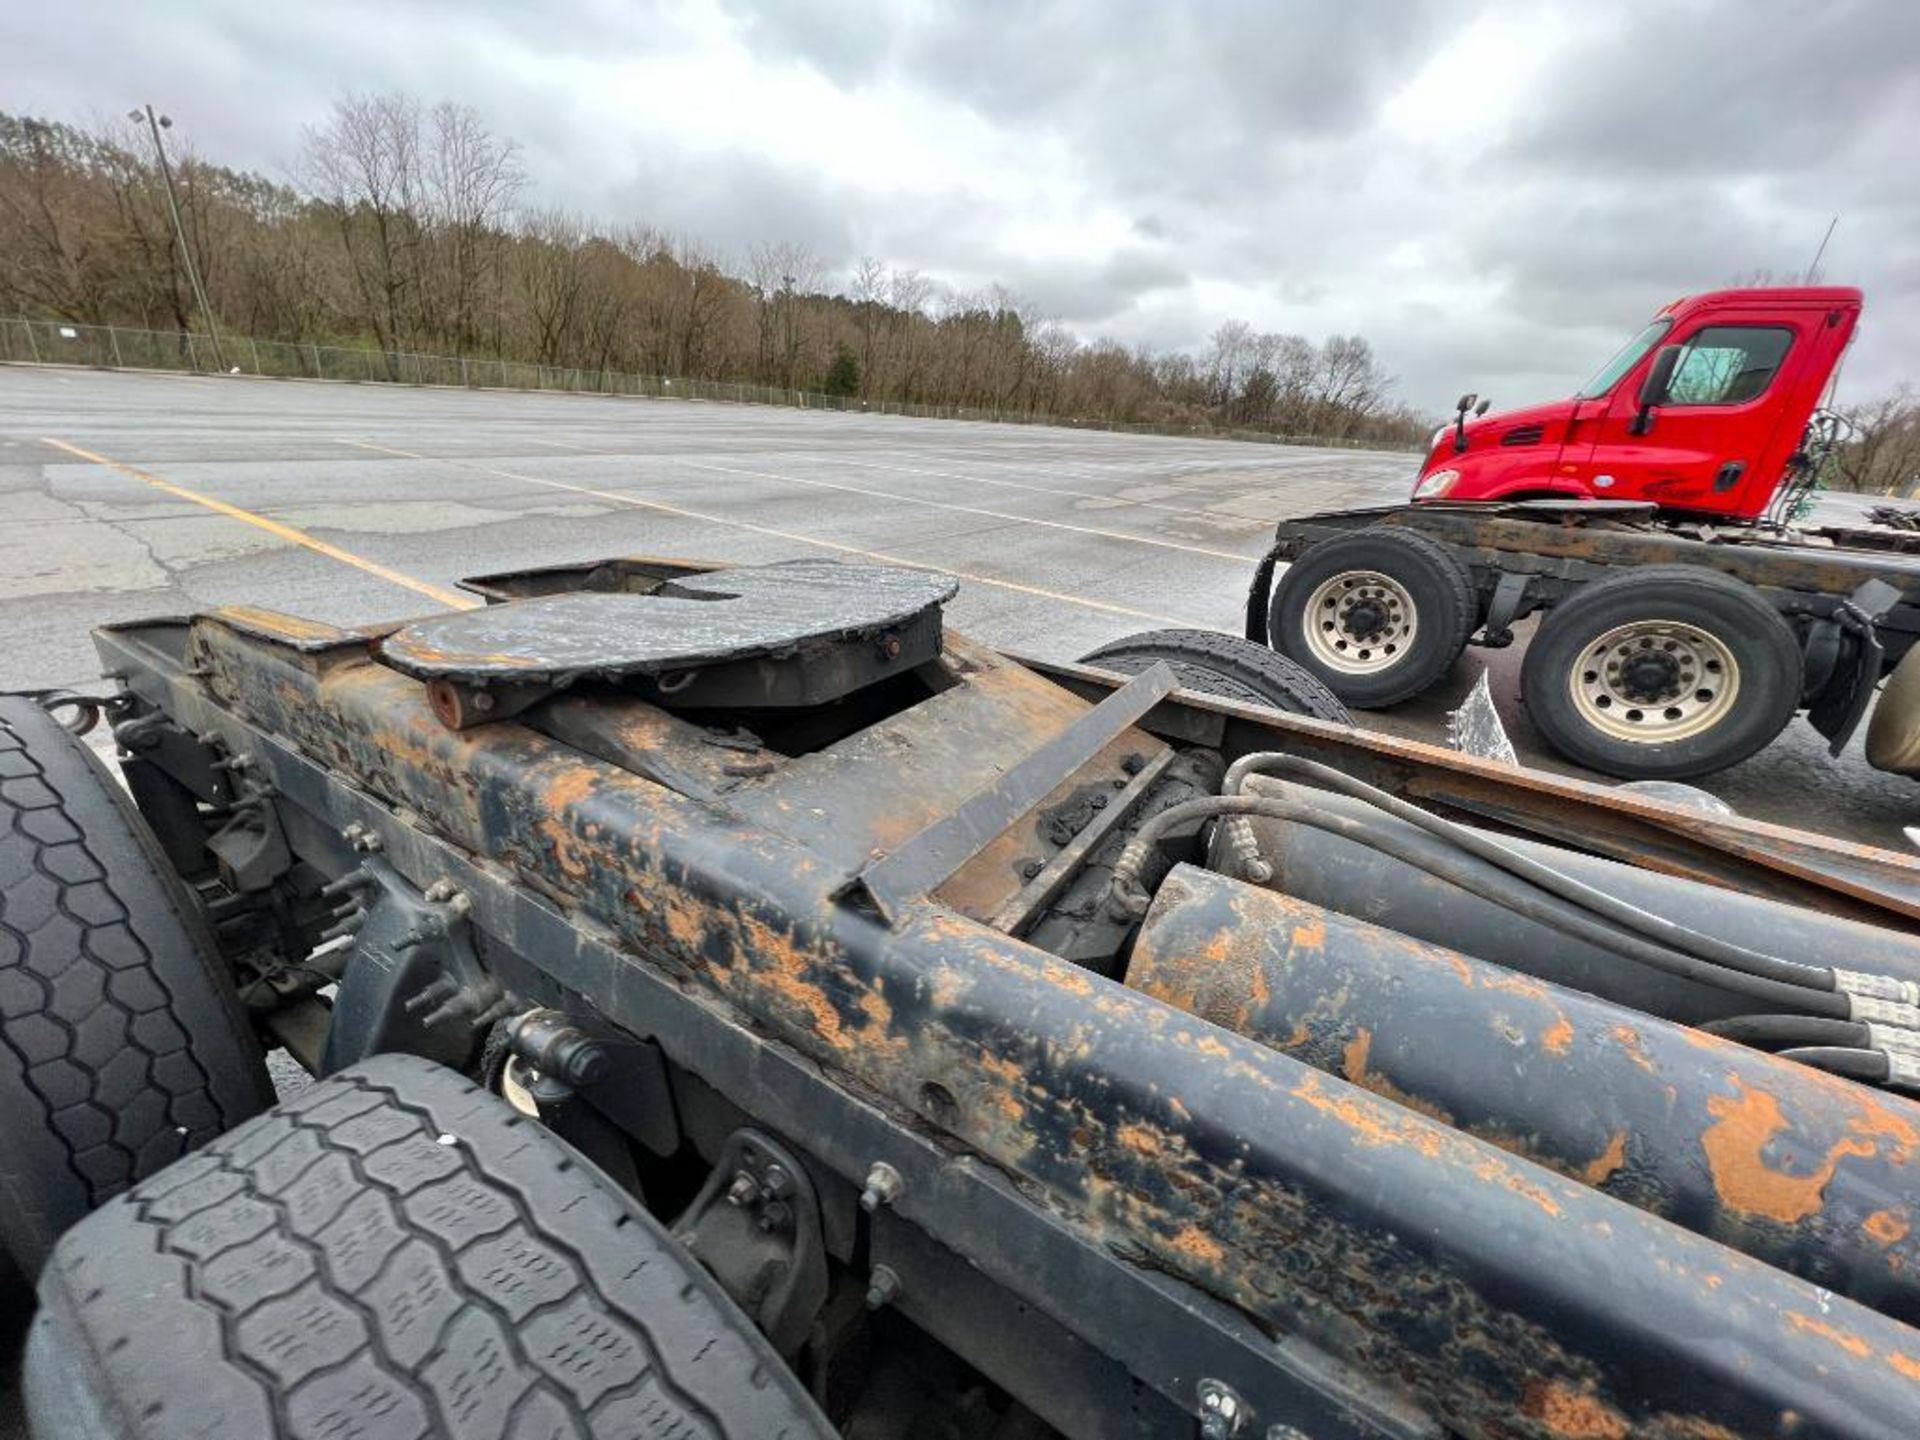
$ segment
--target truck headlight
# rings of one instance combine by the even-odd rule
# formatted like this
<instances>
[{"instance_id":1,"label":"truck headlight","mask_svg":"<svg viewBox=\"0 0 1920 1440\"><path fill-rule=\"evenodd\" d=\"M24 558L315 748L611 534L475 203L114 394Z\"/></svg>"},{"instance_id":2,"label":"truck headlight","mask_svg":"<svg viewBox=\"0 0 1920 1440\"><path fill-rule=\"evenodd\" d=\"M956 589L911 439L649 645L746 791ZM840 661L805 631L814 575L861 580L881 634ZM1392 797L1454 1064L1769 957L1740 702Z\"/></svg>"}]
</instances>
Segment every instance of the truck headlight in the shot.
<instances>
[{"instance_id":1,"label":"truck headlight","mask_svg":"<svg viewBox=\"0 0 1920 1440\"><path fill-rule=\"evenodd\" d=\"M1443 469L1430 474L1418 481L1412 497L1418 499L1432 498L1444 495L1459 478L1459 471L1450 469Z\"/></svg>"}]
</instances>

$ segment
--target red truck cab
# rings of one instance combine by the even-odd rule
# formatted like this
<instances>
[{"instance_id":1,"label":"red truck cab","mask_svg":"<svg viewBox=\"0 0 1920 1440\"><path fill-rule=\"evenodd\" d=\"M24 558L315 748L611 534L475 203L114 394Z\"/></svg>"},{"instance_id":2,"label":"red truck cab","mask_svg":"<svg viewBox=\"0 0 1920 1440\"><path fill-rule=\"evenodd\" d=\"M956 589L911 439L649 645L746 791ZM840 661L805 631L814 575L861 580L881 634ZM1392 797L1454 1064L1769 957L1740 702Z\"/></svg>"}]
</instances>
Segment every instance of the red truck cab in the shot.
<instances>
[{"instance_id":1,"label":"red truck cab","mask_svg":"<svg viewBox=\"0 0 1920 1440\"><path fill-rule=\"evenodd\" d=\"M1665 307L1575 397L1506 413L1472 415L1474 396L1464 397L1457 421L1436 434L1412 496L1415 502L1508 500L1545 497L1651 501L1666 509L1750 521L1764 514L1857 324L1864 295L1853 287L1794 287L1729 290L1682 298Z\"/></svg>"}]
</instances>

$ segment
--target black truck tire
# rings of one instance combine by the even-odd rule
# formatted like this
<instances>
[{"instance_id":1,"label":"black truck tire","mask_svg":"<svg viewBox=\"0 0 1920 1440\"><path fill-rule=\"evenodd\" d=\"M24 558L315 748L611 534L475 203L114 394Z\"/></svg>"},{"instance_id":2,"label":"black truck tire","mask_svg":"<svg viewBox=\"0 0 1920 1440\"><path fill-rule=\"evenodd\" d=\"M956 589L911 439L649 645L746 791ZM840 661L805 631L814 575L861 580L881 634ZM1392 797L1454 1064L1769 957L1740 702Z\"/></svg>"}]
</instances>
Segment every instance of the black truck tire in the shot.
<instances>
[{"instance_id":1,"label":"black truck tire","mask_svg":"<svg viewBox=\"0 0 1920 1440\"><path fill-rule=\"evenodd\" d=\"M1584 588L1549 612L1530 643L1522 665L1522 692L1531 719L1556 750L1579 765L1623 778L1675 780L1706 775L1746 759L1774 740L1800 706L1804 661L1794 632L1763 595L1734 577L1686 566L1656 566L1626 572Z\"/></svg>"},{"instance_id":2,"label":"black truck tire","mask_svg":"<svg viewBox=\"0 0 1920 1440\"><path fill-rule=\"evenodd\" d=\"M0 695L0 1248L30 1283L59 1234L97 1205L271 1104L274 1097L259 1045L218 959L200 911L129 799L85 744L29 698Z\"/></svg>"},{"instance_id":3,"label":"black truck tire","mask_svg":"<svg viewBox=\"0 0 1920 1440\"><path fill-rule=\"evenodd\" d=\"M1478 601L1469 571L1445 546L1422 534L1401 527L1375 526L1316 543L1289 566L1274 590L1267 622L1272 647L1308 669L1347 705L1360 709L1382 708L1420 694L1444 677L1461 655L1478 621Z\"/></svg>"},{"instance_id":4,"label":"black truck tire","mask_svg":"<svg viewBox=\"0 0 1920 1440\"><path fill-rule=\"evenodd\" d=\"M460 1440L480 1436L697 1436L715 1440L800 1440L834 1433L796 1379L710 1275L633 1199L554 1134L455 1072L414 1056L381 1055L323 1080L99 1210L65 1237L44 1272L23 1374L28 1416L36 1440L353 1436L361 1440Z\"/></svg>"},{"instance_id":5,"label":"black truck tire","mask_svg":"<svg viewBox=\"0 0 1920 1440\"><path fill-rule=\"evenodd\" d=\"M1345 704L1314 675L1294 661L1241 636L1192 629L1164 629L1136 634L1105 644L1083 656L1080 663L1125 674L1139 674L1161 660L1171 665L1183 689L1350 725L1353 719Z\"/></svg>"}]
</instances>

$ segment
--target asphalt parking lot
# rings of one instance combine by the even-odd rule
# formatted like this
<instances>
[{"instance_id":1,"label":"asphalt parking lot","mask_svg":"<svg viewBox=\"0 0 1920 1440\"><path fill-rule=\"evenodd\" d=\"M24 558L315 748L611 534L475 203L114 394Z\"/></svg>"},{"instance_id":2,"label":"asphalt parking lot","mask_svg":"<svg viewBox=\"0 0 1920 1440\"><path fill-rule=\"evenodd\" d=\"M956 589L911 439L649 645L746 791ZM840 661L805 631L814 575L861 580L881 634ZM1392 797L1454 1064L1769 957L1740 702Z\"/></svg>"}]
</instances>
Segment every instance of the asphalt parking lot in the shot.
<instances>
[{"instance_id":1,"label":"asphalt parking lot","mask_svg":"<svg viewBox=\"0 0 1920 1440\"><path fill-rule=\"evenodd\" d=\"M1237 630L1247 579L1277 517L1403 498L1414 458L1395 454L686 402L0 367L0 689L98 685L88 630L103 621L246 602L350 624L434 609L463 575L641 551L750 563L813 554L938 566L963 579L950 623L998 647L1069 660L1120 634L1172 624ZM1856 745L1836 762L1802 720L1764 753L1707 783L1744 814L1894 847L1920 808L1920 787L1867 769ZM1483 665L1523 759L1565 770L1542 753L1517 701L1519 645L1501 652L1469 649L1448 687L1363 723L1430 741Z\"/></svg>"},{"instance_id":2,"label":"asphalt parking lot","mask_svg":"<svg viewBox=\"0 0 1920 1440\"><path fill-rule=\"evenodd\" d=\"M1245 586L1277 517L1403 497L1411 456L676 402L343 386L0 367L0 689L99 686L88 630L101 622L246 602L348 624L437 609L463 575L641 551L753 563L815 553L940 567L963 579L951 624L1000 647L1067 660L1122 634L1171 624L1237 630ZM1802 721L1759 757L1707 783L1744 814L1896 847L1920 796L1911 782L1870 771L1855 748L1836 762ZM1430 741L1483 666L1523 759L1565 770L1543 754L1516 700L1520 645L1500 653L1471 650L1443 691L1362 723ZM19 1316L0 1315L0 1364L9 1368L19 1341ZM0 1383L0 1440L20 1434L17 1402Z\"/></svg>"}]
</instances>

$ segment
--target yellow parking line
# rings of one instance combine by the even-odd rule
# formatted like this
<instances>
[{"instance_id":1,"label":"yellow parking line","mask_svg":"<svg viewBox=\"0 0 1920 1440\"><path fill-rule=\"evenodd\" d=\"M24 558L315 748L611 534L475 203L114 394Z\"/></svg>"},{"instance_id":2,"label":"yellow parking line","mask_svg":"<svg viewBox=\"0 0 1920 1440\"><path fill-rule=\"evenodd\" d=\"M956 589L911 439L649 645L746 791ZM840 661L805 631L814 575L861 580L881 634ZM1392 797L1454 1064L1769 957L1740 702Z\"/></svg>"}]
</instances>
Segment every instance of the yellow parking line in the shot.
<instances>
[{"instance_id":1,"label":"yellow parking line","mask_svg":"<svg viewBox=\"0 0 1920 1440\"><path fill-rule=\"evenodd\" d=\"M851 555L883 563L935 571L974 584L997 588L1108 613L1186 628L1211 628L1196 620L1157 613L940 566L666 503L601 489L505 470L451 457L437 457L360 440L337 437L338 443L392 456L449 465L479 473L588 496L684 518L779 538L790 542Z\"/></svg>"},{"instance_id":2,"label":"yellow parking line","mask_svg":"<svg viewBox=\"0 0 1920 1440\"><path fill-rule=\"evenodd\" d=\"M650 458L691 469L754 478L893 501L899 503L993 518L1024 525L1061 530L1127 543L1185 552L1230 561L1243 567L1255 558L1235 552L1095 527L1033 517L851 485L741 467L727 466L670 456L644 457L600 450L570 443L527 437L535 443L601 457L631 459ZM1076 492L1045 491L1056 495Z\"/></svg>"},{"instance_id":3,"label":"yellow parking line","mask_svg":"<svg viewBox=\"0 0 1920 1440\"><path fill-rule=\"evenodd\" d=\"M472 608L481 603L477 599L402 573L327 543L294 527L178 485L143 470L94 453L52 437L41 437L42 442L90 463L105 467L177 498L192 502L236 521L253 526L276 537L425 596L442 605L458 608Z\"/></svg>"}]
</instances>

